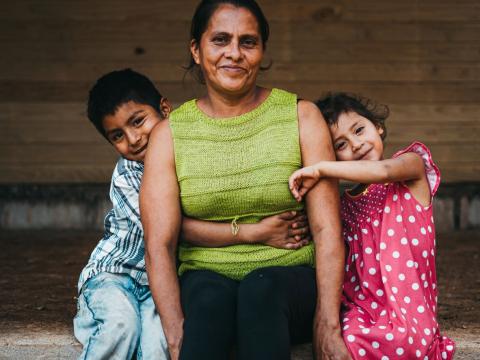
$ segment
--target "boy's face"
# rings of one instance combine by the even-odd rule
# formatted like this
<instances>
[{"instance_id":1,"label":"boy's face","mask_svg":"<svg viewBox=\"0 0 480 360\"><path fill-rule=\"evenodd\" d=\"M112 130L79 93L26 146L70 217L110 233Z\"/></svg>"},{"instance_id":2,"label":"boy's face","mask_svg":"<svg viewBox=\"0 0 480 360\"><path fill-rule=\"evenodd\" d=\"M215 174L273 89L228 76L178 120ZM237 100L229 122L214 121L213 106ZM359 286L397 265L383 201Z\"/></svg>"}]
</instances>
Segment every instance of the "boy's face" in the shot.
<instances>
[{"instance_id":1,"label":"boy's face","mask_svg":"<svg viewBox=\"0 0 480 360\"><path fill-rule=\"evenodd\" d=\"M107 115L102 122L107 138L114 147L117 152L127 159L137 161L143 162L145 156L150 134L154 127L163 119L169 116L171 109L168 100L162 99L160 105L161 114L150 105L141 104L131 101L122 104L113 115Z\"/></svg>"},{"instance_id":2,"label":"boy's face","mask_svg":"<svg viewBox=\"0 0 480 360\"><path fill-rule=\"evenodd\" d=\"M375 126L370 120L354 112L341 113L338 118L338 122L330 127L330 131L332 138L335 152L337 160L343 161L362 160L381 160L383 157L383 141L381 137L384 130Z\"/></svg>"}]
</instances>

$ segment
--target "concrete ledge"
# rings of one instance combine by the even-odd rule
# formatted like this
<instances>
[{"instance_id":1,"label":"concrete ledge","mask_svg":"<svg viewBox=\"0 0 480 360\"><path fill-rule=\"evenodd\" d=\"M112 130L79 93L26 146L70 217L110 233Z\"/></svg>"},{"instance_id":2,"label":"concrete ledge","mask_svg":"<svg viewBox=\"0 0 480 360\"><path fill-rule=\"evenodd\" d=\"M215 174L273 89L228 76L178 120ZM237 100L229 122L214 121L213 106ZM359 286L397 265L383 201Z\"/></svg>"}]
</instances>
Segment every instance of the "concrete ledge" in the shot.
<instances>
[{"instance_id":1,"label":"concrete ledge","mask_svg":"<svg viewBox=\"0 0 480 360\"><path fill-rule=\"evenodd\" d=\"M36 332L6 333L2 334L0 342L0 360L26 360L41 359L56 360L77 359L81 352L81 345L75 339L69 330L66 329L60 332L43 331L40 333Z\"/></svg>"},{"instance_id":2,"label":"concrete ledge","mask_svg":"<svg viewBox=\"0 0 480 360\"><path fill-rule=\"evenodd\" d=\"M0 343L0 360L31 360L35 359L62 360L76 359L81 354L81 347L66 328L63 332L50 332L46 331L29 333L19 333L3 334ZM480 339L478 335L477 336L466 332L459 331L457 332L449 332L449 336L453 338L457 343L456 360L476 360L480 359ZM302 345L296 346L292 349L292 360L312 360L311 344L306 344Z\"/></svg>"},{"instance_id":3,"label":"concrete ledge","mask_svg":"<svg viewBox=\"0 0 480 360\"><path fill-rule=\"evenodd\" d=\"M10 229L14 230L25 229L36 230L40 229L63 230L80 230L85 229L102 230L104 218L111 206L108 196L109 184L59 184L39 185L24 184L20 185L0 185L0 229ZM434 206L436 222L436 229L438 233L458 230L480 228L480 183L456 183L454 184L442 184L435 199Z\"/></svg>"},{"instance_id":4,"label":"concrete ledge","mask_svg":"<svg viewBox=\"0 0 480 360\"><path fill-rule=\"evenodd\" d=\"M66 184L32 185L21 184L19 185L0 185L0 229L8 229L17 230L28 229L37 230L42 229L61 230L80 230L84 229L97 230L102 229L105 215L111 208L111 203L109 199L109 184Z\"/></svg>"}]
</instances>

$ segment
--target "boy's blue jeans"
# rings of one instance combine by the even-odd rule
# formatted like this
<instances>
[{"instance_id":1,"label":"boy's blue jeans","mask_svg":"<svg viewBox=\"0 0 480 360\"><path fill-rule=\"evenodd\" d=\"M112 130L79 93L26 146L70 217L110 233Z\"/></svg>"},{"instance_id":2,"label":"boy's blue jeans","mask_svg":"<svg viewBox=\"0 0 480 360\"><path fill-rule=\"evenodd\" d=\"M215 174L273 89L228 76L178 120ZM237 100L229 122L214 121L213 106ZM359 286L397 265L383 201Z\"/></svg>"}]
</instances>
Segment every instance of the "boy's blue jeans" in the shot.
<instances>
[{"instance_id":1,"label":"boy's blue jeans","mask_svg":"<svg viewBox=\"0 0 480 360\"><path fill-rule=\"evenodd\" d=\"M83 346L83 351L79 359L117 359L121 360L142 359L168 359L169 355L166 341L158 313L156 311L152 296L148 286L141 286L128 275L105 273L100 273L87 281L83 287L78 300L78 311L74 321L74 334Z\"/></svg>"}]
</instances>

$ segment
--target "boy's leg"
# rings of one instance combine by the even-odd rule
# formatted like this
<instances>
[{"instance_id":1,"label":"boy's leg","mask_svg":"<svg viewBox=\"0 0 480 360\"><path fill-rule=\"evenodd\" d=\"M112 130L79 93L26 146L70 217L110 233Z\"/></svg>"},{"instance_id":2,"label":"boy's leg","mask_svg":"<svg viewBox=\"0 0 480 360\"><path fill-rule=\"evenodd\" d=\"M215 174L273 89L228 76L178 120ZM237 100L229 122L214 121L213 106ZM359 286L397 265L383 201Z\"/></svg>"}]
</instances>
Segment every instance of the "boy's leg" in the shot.
<instances>
[{"instance_id":1,"label":"boy's leg","mask_svg":"<svg viewBox=\"0 0 480 360\"><path fill-rule=\"evenodd\" d=\"M316 301L315 269L304 266L294 266L292 267L270 267L255 270L246 276L241 282L238 289L237 320L237 360L277 359L275 360L290 359L290 343L299 343L309 341L312 335L312 327Z\"/></svg>"},{"instance_id":2,"label":"boy's leg","mask_svg":"<svg viewBox=\"0 0 480 360\"><path fill-rule=\"evenodd\" d=\"M140 317L137 300L132 293L134 289L134 281L129 276L106 273L101 273L87 281L82 290L78 300L78 312L74 320L74 331L76 338L83 344L83 351L79 359L132 359L139 344L140 332Z\"/></svg>"},{"instance_id":3,"label":"boy's leg","mask_svg":"<svg viewBox=\"0 0 480 360\"><path fill-rule=\"evenodd\" d=\"M148 286L141 286L140 289L139 300L139 304L141 320L141 332L139 349L137 355L137 360L145 359L146 360L153 359L162 360L166 360L170 358L166 339L163 330L159 315L155 307L154 301Z\"/></svg>"},{"instance_id":4,"label":"boy's leg","mask_svg":"<svg viewBox=\"0 0 480 360\"><path fill-rule=\"evenodd\" d=\"M226 277L211 271L198 270L188 272L182 275L180 283L181 287L181 296L182 306L185 318L184 323L184 336L180 356L180 360L223 360L228 359L234 343L235 331L236 300L238 283Z\"/></svg>"}]
</instances>

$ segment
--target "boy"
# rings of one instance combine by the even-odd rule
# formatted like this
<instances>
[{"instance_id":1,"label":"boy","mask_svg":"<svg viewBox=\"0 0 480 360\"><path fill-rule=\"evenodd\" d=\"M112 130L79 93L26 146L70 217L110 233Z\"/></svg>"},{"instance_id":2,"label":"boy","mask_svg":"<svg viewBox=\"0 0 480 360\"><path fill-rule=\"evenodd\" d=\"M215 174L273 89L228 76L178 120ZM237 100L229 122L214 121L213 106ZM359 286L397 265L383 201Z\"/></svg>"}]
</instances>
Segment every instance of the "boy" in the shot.
<instances>
[{"instance_id":1,"label":"boy","mask_svg":"<svg viewBox=\"0 0 480 360\"><path fill-rule=\"evenodd\" d=\"M84 346L80 359L143 359L168 359L168 351L160 320L148 286L144 256L143 231L140 220L138 198L143 169L143 162L150 133L157 123L168 117L171 107L167 99L162 97L150 80L144 76L129 69L114 71L101 77L90 91L88 103L88 117L97 129L114 147L121 156L117 163L111 181L110 196L114 208L106 215L104 236L92 253L88 263L81 273L78 284L79 293L78 304L78 312L74 320L74 331L77 338Z\"/></svg>"},{"instance_id":2,"label":"boy","mask_svg":"<svg viewBox=\"0 0 480 360\"><path fill-rule=\"evenodd\" d=\"M140 219L138 197L144 168L143 163L150 134L155 125L168 117L171 107L167 99L163 98L149 79L131 69L109 72L99 79L90 91L88 103L88 118L102 135L110 142L121 156L117 163L111 180L110 197L114 208L106 215L104 235L92 253L88 263L81 273L78 284L79 295L78 312L74 320L74 331L77 338L84 346L80 359L164 359L169 359L167 344L148 284L144 256L143 230ZM231 224L214 223L184 218L182 225L182 240L201 246L214 240L217 247L249 242L254 242L287 249L296 249L307 244L310 238L307 219L303 213L287 212L266 218L257 224L242 224L240 233L232 235Z\"/></svg>"}]
</instances>

